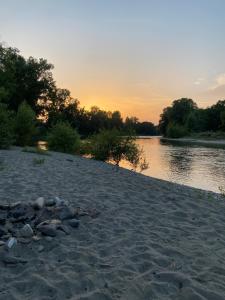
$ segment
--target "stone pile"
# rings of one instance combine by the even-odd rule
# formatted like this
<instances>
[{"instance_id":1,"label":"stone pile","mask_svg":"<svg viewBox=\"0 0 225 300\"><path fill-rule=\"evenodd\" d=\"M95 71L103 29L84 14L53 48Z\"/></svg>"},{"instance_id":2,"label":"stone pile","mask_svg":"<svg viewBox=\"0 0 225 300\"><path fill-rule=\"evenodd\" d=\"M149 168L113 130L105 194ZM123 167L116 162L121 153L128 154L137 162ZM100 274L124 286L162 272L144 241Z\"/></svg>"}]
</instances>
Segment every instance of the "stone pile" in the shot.
<instances>
[{"instance_id":1,"label":"stone pile","mask_svg":"<svg viewBox=\"0 0 225 300\"><path fill-rule=\"evenodd\" d=\"M93 218L97 216L97 212L94 210L84 211L79 208L74 208L60 198L56 197L52 199L45 200L42 196L37 199L31 203L25 203L19 202L11 204L0 204L0 250L4 249L0 254L0 260L7 264L22 263L25 261L8 255L9 250L18 243L21 242L25 243L34 240L39 240L44 236L54 238L59 234L59 231L63 232L65 235L69 235L72 228L78 228L80 224L80 216L88 215Z\"/></svg>"}]
</instances>

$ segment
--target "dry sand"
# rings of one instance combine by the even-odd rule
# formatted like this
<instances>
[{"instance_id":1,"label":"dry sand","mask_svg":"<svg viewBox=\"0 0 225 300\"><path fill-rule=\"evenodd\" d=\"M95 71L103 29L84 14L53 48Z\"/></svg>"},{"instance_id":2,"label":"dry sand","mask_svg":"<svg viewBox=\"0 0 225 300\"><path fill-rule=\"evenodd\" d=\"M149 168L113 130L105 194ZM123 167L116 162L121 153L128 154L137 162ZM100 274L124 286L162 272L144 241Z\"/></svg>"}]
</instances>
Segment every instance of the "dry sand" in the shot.
<instances>
[{"instance_id":1,"label":"dry sand","mask_svg":"<svg viewBox=\"0 0 225 300\"><path fill-rule=\"evenodd\" d=\"M0 300L50 299L99 300L122 299L127 300L180 299L201 300L199 299L220 300L225 299L225 206L223 198L215 194L151 178L123 169L116 170L113 166L103 163L78 157L57 153L47 156L21 152L20 148L9 151L0 151L1 168L0 173L0 203L35 200L39 195L48 198L58 196L68 201L74 206L80 206L84 208L95 208L102 213L95 220L88 217L82 218L80 228L75 230L68 236L61 235L50 241L46 239L28 244L18 244L11 252L28 260L26 265L6 266L0 263ZM33 158L45 158L45 163L38 165L33 163ZM38 252L40 245L44 245L44 251Z\"/></svg>"}]
</instances>

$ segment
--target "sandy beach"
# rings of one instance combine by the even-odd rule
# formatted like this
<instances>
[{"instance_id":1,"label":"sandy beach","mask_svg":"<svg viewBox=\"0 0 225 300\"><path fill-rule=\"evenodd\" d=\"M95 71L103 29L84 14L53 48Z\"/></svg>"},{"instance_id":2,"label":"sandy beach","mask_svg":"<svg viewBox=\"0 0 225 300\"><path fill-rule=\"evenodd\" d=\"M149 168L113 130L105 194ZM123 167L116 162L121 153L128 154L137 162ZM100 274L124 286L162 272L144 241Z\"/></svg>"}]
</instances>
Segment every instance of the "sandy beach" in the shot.
<instances>
[{"instance_id":1,"label":"sandy beach","mask_svg":"<svg viewBox=\"0 0 225 300\"><path fill-rule=\"evenodd\" d=\"M86 209L95 209L101 214L95 219L88 216L82 218L78 229L71 231L70 235L61 234L51 239L44 238L27 243L19 243L10 250L14 256L28 260L26 264L6 265L0 261L0 300L23 300L27 299L38 300L60 299L87 300L154 300L160 299L187 300L225 300L225 201L220 195L155 179L120 168L119 170L111 165L75 156L58 153L52 153L48 156L22 152L19 148L8 151L0 151L0 204L19 201L28 202L40 197L47 199L60 197L75 207ZM33 159L44 159L44 163L35 164ZM2 251L0 245L0 256Z\"/></svg>"}]
</instances>

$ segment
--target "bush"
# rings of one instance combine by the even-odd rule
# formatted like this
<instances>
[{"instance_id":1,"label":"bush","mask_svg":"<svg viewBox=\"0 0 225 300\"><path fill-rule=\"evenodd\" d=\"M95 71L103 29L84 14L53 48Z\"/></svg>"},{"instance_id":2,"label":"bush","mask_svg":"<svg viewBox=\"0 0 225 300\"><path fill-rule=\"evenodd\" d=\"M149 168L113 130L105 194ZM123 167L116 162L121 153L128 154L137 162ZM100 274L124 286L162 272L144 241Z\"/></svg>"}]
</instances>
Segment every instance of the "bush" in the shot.
<instances>
[{"instance_id":1,"label":"bush","mask_svg":"<svg viewBox=\"0 0 225 300\"><path fill-rule=\"evenodd\" d=\"M103 130L99 133L95 135L91 138L90 145L90 153L93 158L99 160L106 161L110 161L114 163L118 166L121 161L124 160L128 161L135 169L139 166L143 170L147 168L148 166L143 156L143 152L142 151L135 142L135 137L131 134L125 136L119 130L114 129L112 130Z\"/></svg>"},{"instance_id":2,"label":"bush","mask_svg":"<svg viewBox=\"0 0 225 300\"><path fill-rule=\"evenodd\" d=\"M186 136L188 133L187 129L183 126L176 124L169 124L167 129L166 136L170 138L180 138Z\"/></svg>"},{"instance_id":3,"label":"bush","mask_svg":"<svg viewBox=\"0 0 225 300\"><path fill-rule=\"evenodd\" d=\"M79 151L80 143L80 139L79 135L76 130L72 128L70 124L65 122L57 122L52 128L49 133L47 137L48 148L51 150L61 152L70 153L74 154L74 153Z\"/></svg>"},{"instance_id":4,"label":"bush","mask_svg":"<svg viewBox=\"0 0 225 300\"><path fill-rule=\"evenodd\" d=\"M20 146L25 146L32 145L34 141L34 137L37 131L36 130L36 119L34 111L31 108L26 102L24 102L19 106L18 111L16 117L15 127L16 139L16 144Z\"/></svg>"},{"instance_id":5,"label":"bush","mask_svg":"<svg viewBox=\"0 0 225 300\"><path fill-rule=\"evenodd\" d=\"M9 111L7 109L5 105L0 103L0 149L8 149L13 144L14 140L14 119L12 113Z\"/></svg>"}]
</instances>

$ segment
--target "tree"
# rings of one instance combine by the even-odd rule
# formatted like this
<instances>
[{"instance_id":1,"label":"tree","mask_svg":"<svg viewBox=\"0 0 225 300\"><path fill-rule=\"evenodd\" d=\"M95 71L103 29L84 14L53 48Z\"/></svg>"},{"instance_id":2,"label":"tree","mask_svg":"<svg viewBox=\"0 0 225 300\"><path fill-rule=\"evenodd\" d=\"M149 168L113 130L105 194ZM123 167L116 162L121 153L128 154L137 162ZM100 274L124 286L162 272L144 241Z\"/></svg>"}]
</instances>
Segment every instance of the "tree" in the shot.
<instances>
[{"instance_id":1,"label":"tree","mask_svg":"<svg viewBox=\"0 0 225 300\"><path fill-rule=\"evenodd\" d=\"M47 138L48 146L50 150L62 152L74 154L79 151L80 143L80 139L79 135L76 130L71 127L69 123L59 121L61 122L56 123L50 130Z\"/></svg>"},{"instance_id":2,"label":"tree","mask_svg":"<svg viewBox=\"0 0 225 300\"><path fill-rule=\"evenodd\" d=\"M48 63L46 59L36 59L32 57L26 59L20 55L19 50L9 47L5 47L0 44L0 84L1 90L0 95L2 102L6 104L10 110L17 111L20 105L24 100L28 103L38 116L42 111L42 105L46 102L49 97L49 93L55 85L52 74L53 65ZM3 89L3 95L1 94Z\"/></svg>"},{"instance_id":3,"label":"tree","mask_svg":"<svg viewBox=\"0 0 225 300\"><path fill-rule=\"evenodd\" d=\"M7 149L13 144L14 140L14 120L12 112L8 111L6 105L0 103L0 149Z\"/></svg>"},{"instance_id":4,"label":"tree","mask_svg":"<svg viewBox=\"0 0 225 300\"><path fill-rule=\"evenodd\" d=\"M34 141L34 137L37 131L36 130L36 126L35 128L36 122L35 113L31 108L26 102L24 102L19 106L18 111L16 117L15 124L16 144L20 146L27 146L32 145Z\"/></svg>"},{"instance_id":5,"label":"tree","mask_svg":"<svg viewBox=\"0 0 225 300\"><path fill-rule=\"evenodd\" d=\"M90 148L90 153L92 157L98 160L113 162L114 164L118 166L122 160L128 161L134 168L140 167L141 170L145 170L148 166L143 155L142 151L135 142L135 137L133 134L125 133L121 131L114 129L109 130L103 130L98 133L91 138L90 145L89 150Z\"/></svg>"}]
</instances>

